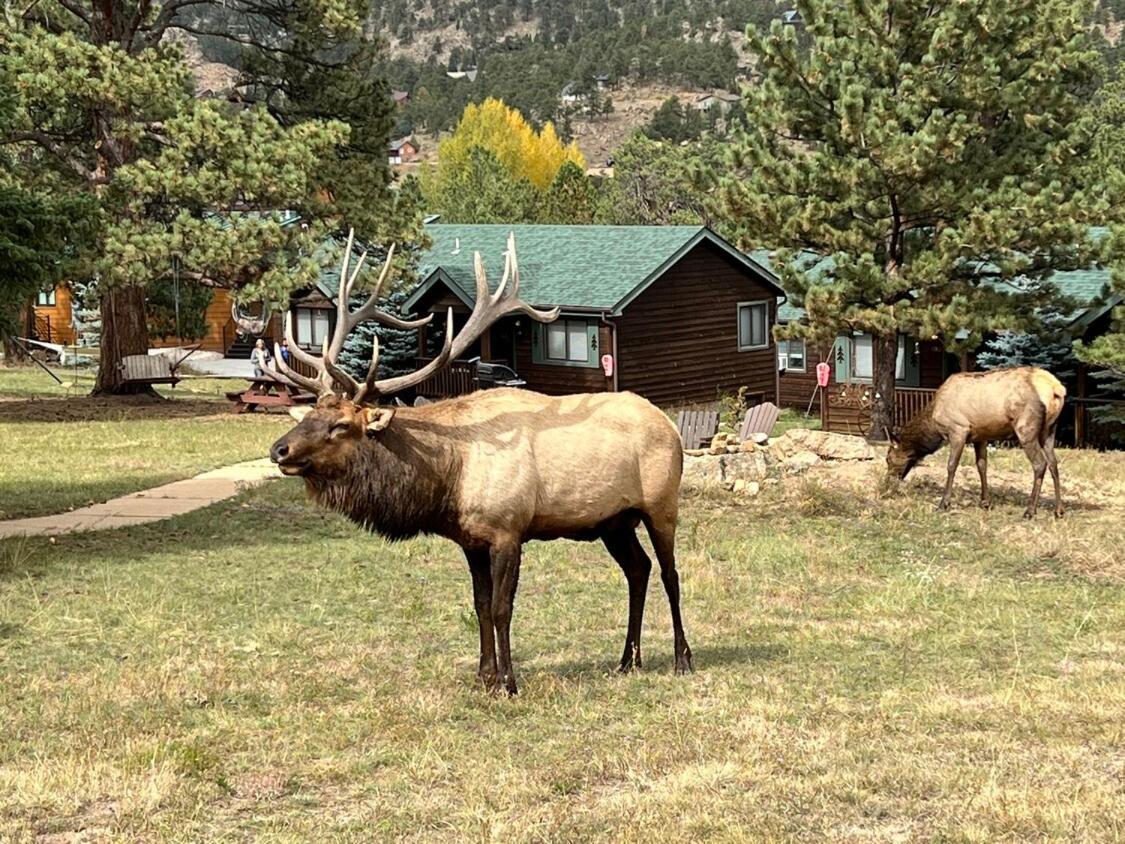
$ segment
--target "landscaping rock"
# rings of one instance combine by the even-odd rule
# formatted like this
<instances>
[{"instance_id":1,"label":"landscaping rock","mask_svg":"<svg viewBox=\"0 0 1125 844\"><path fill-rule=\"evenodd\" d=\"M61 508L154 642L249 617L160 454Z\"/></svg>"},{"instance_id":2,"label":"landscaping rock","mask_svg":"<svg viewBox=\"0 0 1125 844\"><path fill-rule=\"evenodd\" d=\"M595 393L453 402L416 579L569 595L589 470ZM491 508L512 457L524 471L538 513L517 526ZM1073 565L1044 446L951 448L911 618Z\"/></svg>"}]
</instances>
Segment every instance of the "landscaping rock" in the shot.
<instances>
[{"instance_id":1,"label":"landscaping rock","mask_svg":"<svg viewBox=\"0 0 1125 844\"><path fill-rule=\"evenodd\" d=\"M831 460L870 460L876 457L875 450L860 437L836 433L803 429L791 429L782 436L770 441L770 449L783 460L802 452L812 452L822 459Z\"/></svg>"},{"instance_id":2,"label":"landscaping rock","mask_svg":"<svg viewBox=\"0 0 1125 844\"><path fill-rule=\"evenodd\" d=\"M799 472L804 471L819 463L821 459L815 452L809 451L800 451L786 458L783 465L788 472Z\"/></svg>"},{"instance_id":3,"label":"landscaping rock","mask_svg":"<svg viewBox=\"0 0 1125 844\"><path fill-rule=\"evenodd\" d=\"M730 454L725 452L720 454L699 456L685 455L682 481L683 487L691 489L700 489L717 486L732 489L735 483L740 480L746 483L765 480L774 461L768 458L766 452L758 451L750 453L744 452Z\"/></svg>"},{"instance_id":4,"label":"landscaping rock","mask_svg":"<svg viewBox=\"0 0 1125 844\"><path fill-rule=\"evenodd\" d=\"M768 443L769 439L768 434L760 432L751 433L749 441L757 445L764 445Z\"/></svg>"}]
</instances>

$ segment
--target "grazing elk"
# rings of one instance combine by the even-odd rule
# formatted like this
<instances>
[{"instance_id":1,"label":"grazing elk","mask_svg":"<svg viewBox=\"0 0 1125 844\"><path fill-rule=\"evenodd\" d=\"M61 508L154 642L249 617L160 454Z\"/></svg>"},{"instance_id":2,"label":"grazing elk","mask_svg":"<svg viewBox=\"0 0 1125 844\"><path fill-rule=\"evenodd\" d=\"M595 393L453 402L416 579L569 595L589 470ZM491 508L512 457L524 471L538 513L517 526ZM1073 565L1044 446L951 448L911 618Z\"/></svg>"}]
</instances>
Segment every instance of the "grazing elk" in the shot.
<instances>
[{"instance_id":1,"label":"grazing elk","mask_svg":"<svg viewBox=\"0 0 1125 844\"><path fill-rule=\"evenodd\" d=\"M518 298L519 277L513 238L509 236L503 279L491 294L479 254L475 254L476 302L464 328L455 335L450 311L443 349L433 361L412 374L377 380L378 342L365 380L360 384L334 363L348 333L363 319L406 329L430 320L403 321L375 308L392 261L389 255L371 298L354 313L347 306L360 267L348 275L351 237L343 261L336 330L319 358L302 351L291 336L291 319L285 326L292 355L319 372L315 379L301 375L274 357L284 376L320 394L317 406L271 447L271 457L284 474L302 477L312 498L370 530L395 540L428 533L447 537L462 547L470 567L480 638L479 678L491 689L517 692L511 658L509 632L524 542L560 538L602 540L628 580L629 617L621 671L641 666L640 633L651 563L636 535L636 527L643 522L653 543L671 610L676 673L691 671L691 655L682 627L674 552L682 453L678 432L663 413L642 398L628 393L552 397L504 387L417 407L378 406L376 401L422 382L459 355L497 319L516 312L547 323L559 313L535 310Z\"/></svg>"},{"instance_id":2,"label":"grazing elk","mask_svg":"<svg viewBox=\"0 0 1125 844\"><path fill-rule=\"evenodd\" d=\"M889 475L903 479L922 458L937 451L945 440L950 446L947 481L939 509L947 509L955 476L965 444L973 443L981 485L981 506L987 510L991 505L987 476L987 442L1016 436L1034 468L1034 483L1024 518L1033 518L1037 511L1044 474L1050 468L1055 492L1055 516L1063 516L1058 464L1054 448L1057 421L1065 401L1066 389L1051 373L1039 368L1021 367L952 375L939 389L933 400L906 424L898 436L889 435L891 444L886 456Z\"/></svg>"}]
</instances>

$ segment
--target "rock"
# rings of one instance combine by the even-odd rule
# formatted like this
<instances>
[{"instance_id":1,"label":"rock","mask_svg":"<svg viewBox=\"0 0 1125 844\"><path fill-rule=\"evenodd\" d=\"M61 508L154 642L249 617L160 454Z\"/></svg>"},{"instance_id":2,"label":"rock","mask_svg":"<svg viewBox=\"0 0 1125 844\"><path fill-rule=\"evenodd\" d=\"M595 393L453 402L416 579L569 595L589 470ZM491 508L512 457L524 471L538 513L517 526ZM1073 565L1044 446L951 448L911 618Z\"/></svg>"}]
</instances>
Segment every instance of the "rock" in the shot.
<instances>
[{"instance_id":1,"label":"rock","mask_svg":"<svg viewBox=\"0 0 1125 844\"><path fill-rule=\"evenodd\" d=\"M757 445L752 441L747 440L740 444L739 449L741 452L748 453L756 451L758 449L758 445Z\"/></svg>"},{"instance_id":2,"label":"rock","mask_svg":"<svg viewBox=\"0 0 1125 844\"><path fill-rule=\"evenodd\" d=\"M685 455L682 479L683 488L699 489L718 486L731 488L740 480L747 483L765 480L774 461L768 457L768 453L760 450L753 452L724 453L705 456Z\"/></svg>"},{"instance_id":3,"label":"rock","mask_svg":"<svg viewBox=\"0 0 1125 844\"><path fill-rule=\"evenodd\" d=\"M743 479L739 479L733 482L732 491L736 494L740 494L744 493L747 487L748 482Z\"/></svg>"},{"instance_id":4,"label":"rock","mask_svg":"<svg viewBox=\"0 0 1125 844\"><path fill-rule=\"evenodd\" d=\"M785 459L784 466L787 471L794 472L799 472L804 471L820 462L820 458L815 452L806 450L804 451L799 451Z\"/></svg>"},{"instance_id":5,"label":"rock","mask_svg":"<svg viewBox=\"0 0 1125 844\"><path fill-rule=\"evenodd\" d=\"M685 449L683 454L690 456L701 456L707 453L706 449L698 448L700 449Z\"/></svg>"},{"instance_id":6,"label":"rock","mask_svg":"<svg viewBox=\"0 0 1125 844\"><path fill-rule=\"evenodd\" d=\"M735 454L740 452L740 446L736 444L728 444L725 449L726 453L731 454Z\"/></svg>"},{"instance_id":7,"label":"rock","mask_svg":"<svg viewBox=\"0 0 1125 844\"><path fill-rule=\"evenodd\" d=\"M768 434L760 432L750 434L750 442L751 442L757 445L764 445L768 443L769 439Z\"/></svg>"},{"instance_id":8,"label":"rock","mask_svg":"<svg viewBox=\"0 0 1125 844\"><path fill-rule=\"evenodd\" d=\"M710 445L712 449L720 446L724 447L727 445L731 435L727 433L717 433L712 439Z\"/></svg>"},{"instance_id":9,"label":"rock","mask_svg":"<svg viewBox=\"0 0 1125 844\"><path fill-rule=\"evenodd\" d=\"M772 453L784 461L802 452L810 452L823 459L834 460L866 460L875 459L875 450L859 437L842 434L804 429L791 429L782 436L771 440L769 444Z\"/></svg>"}]
</instances>

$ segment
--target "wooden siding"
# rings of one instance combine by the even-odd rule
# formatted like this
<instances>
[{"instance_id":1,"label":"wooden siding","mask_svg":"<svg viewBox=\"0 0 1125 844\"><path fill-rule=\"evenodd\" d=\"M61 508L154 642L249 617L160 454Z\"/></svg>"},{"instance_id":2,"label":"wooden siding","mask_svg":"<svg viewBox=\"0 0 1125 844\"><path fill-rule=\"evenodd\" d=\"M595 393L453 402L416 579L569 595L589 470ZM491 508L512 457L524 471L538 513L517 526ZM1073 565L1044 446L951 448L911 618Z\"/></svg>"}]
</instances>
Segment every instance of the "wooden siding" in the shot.
<instances>
[{"instance_id":1,"label":"wooden siding","mask_svg":"<svg viewBox=\"0 0 1125 844\"><path fill-rule=\"evenodd\" d=\"M206 310L205 317L207 329L206 334L198 340L190 341L175 337L152 338L152 347L157 348L165 348L195 345L200 342L202 350L225 353L227 346L234 340L234 323L231 317L231 298L228 290L216 288L213 292L212 300Z\"/></svg>"},{"instance_id":2,"label":"wooden siding","mask_svg":"<svg viewBox=\"0 0 1125 844\"><path fill-rule=\"evenodd\" d=\"M734 394L744 385L749 394L758 394L766 401L777 401L777 354L771 331L776 319L776 293L709 243L700 244L626 307L617 321L619 389L634 391L660 405L714 400L724 394ZM738 303L760 301L768 302L769 345L762 350L738 351Z\"/></svg>"},{"instance_id":3,"label":"wooden siding","mask_svg":"<svg viewBox=\"0 0 1125 844\"><path fill-rule=\"evenodd\" d=\"M531 333L526 327L516 342L516 370L520 377L527 381L528 389L548 394L557 395L582 392L597 392L612 390L612 378L606 378L601 368L538 364L533 361ZM612 349L612 336L610 327L602 325L599 329L599 350Z\"/></svg>"},{"instance_id":4,"label":"wooden siding","mask_svg":"<svg viewBox=\"0 0 1125 844\"><path fill-rule=\"evenodd\" d=\"M71 294L67 286L59 285L55 291L55 304L43 306L35 305L34 311L38 323L49 319L50 333L49 341L69 345L76 343L76 334L72 321L72 313ZM48 340L47 336L39 339Z\"/></svg>"}]
</instances>

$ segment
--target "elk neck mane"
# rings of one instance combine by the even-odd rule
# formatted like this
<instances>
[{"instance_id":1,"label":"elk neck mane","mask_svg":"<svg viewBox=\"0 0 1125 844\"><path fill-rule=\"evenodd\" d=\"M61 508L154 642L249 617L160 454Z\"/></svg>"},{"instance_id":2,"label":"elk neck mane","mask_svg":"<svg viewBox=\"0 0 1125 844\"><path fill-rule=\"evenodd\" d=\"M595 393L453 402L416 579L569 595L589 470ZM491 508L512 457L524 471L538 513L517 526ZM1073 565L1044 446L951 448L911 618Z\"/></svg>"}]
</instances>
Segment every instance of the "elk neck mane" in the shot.
<instances>
[{"instance_id":1,"label":"elk neck mane","mask_svg":"<svg viewBox=\"0 0 1125 844\"><path fill-rule=\"evenodd\" d=\"M944 438L938 426L933 417L934 403L931 402L914 416L903 428L899 435L902 447L912 456L919 459L935 452L942 446Z\"/></svg>"},{"instance_id":2,"label":"elk neck mane","mask_svg":"<svg viewBox=\"0 0 1125 844\"><path fill-rule=\"evenodd\" d=\"M306 477L306 485L311 496L321 505L341 513L365 528L393 540L406 539L422 533L445 533L454 520L454 492L460 467L453 452L416 437L405 425L398 425L397 421L375 437L365 438L359 446L345 473L334 478Z\"/></svg>"}]
</instances>

